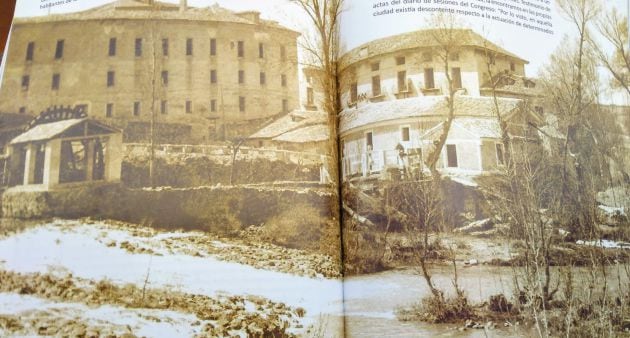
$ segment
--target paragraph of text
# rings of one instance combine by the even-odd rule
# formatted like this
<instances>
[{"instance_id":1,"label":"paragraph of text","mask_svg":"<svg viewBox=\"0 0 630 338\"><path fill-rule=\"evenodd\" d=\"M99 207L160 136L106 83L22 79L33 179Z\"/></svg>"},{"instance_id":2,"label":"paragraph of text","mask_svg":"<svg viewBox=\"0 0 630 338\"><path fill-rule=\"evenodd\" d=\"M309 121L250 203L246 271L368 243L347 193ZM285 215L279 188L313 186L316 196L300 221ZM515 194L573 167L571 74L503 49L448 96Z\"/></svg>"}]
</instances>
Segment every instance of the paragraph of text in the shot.
<instances>
[{"instance_id":1,"label":"paragraph of text","mask_svg":"<svg viewBox=\"0 0 630 338\"><path fill-rule=\"evenodd\" d=\"M553 34L552 5L551 0L392 0L388 1L373 1L373 16L377 17L382 16L409 13L427 14L436 13L448 13L470 17L475 17L508 24L548 34Z\"/></svg>"}]
</instances>

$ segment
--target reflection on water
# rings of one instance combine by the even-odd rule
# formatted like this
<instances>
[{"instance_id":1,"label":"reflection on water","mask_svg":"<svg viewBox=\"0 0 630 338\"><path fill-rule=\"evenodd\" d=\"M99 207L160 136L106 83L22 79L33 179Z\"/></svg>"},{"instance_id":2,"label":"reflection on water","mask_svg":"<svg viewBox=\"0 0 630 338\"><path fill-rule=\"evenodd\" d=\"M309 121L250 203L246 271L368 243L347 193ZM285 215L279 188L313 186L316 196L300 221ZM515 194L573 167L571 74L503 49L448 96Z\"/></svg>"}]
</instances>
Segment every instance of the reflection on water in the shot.
<instances>
[{"instance_id":1,"label":"reflection on water","mask_svg":"<svg viewBox=\"0 0 630 338\"><path fill-rule=\"evenodd\" d=\"M458 326L453 324L404 323L396 320L394 312L397 308L411 306L430 294L423 277L414 269L401 269L374 274L347 277L344 282L344 291L347 335L351 337L529 337L536 334L533 330L522 327L503 327L503 323L497 323L498 329L488 331L471 329L461 332L457 330ZM513 268L505 267L475 266L468 268L458 268L459 284L466 292L472 304L484 303L492 295L503 293L509 298L513 291ZM432 270L434 284L449 294L453 294L452 267L437 267ZM575 280L577 284L589 277L588 270L581 268L575 268ZM610 287L614 289L618 284L616 267L609 267L609 273ZM624 275L621 283L627 283L628 277Z\"/></svg>"}]
</instances>

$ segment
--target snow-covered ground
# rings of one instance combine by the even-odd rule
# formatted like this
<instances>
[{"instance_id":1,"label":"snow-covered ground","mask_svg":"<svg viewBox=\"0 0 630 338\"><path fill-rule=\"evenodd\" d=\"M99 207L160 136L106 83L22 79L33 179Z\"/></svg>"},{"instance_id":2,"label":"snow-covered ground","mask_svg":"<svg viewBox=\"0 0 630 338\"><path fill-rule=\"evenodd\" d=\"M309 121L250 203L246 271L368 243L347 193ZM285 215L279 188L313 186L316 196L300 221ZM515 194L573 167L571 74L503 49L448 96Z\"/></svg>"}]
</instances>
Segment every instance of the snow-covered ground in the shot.
<instances>
[{"instance_id":1,"label":"snow-covered ground","mask_svg":"<svg viewBox=\"0 0 630 338\"><path fill-rule=\"evenodd\" d=\"M70 221L58 221L29 229L22 232L0 240L0 269L23 273L50 273L64 275L69 273L78 278L94 280L107 280L120 285L128 283L142 286L148 277L148 287L175 290L187 293L213 296L218 294L262 296L275 302L282 302L292 307L300 307L306 309L306 317L302 323L305 328L314 323L321 314L340 316L342 312L342 285L340 280L304 277L283 273L258 269L246 265L218 260L211 256L202 257L171 252L159 244L161 239L188 236L184 233L161 233L148 242L130 235L128 231L111 229L102 224L82 224ZM132 253L117 246L107 245L108 240L133 242L137 245L150 245L151 253ZM19 303L20 299L5 295L0 300L0 307L8 302ZM217 241L216 246L224 250L230 250L230 246Z\"/></svg>"},{"instance_id":2,"label":"snow-covered ground","mask_svg":"<svg viewBox=\"0 0 630 338\"><path fill-rule=\"evenodd\" d=\"M53 302L40 298L9 293L0 293L0 315L17 315L24 319L31 317L36 317L52 320L87 324L91 326L107 328L113 333L125 332L129 327L137 336L156 337L191 337L200 331L201 325L194 325L198 320L194 315L170 311L147 309L138 310L106 305L94 308L78 303L67 303ZM0 325L0 336L9 336L11 332L4 332Z\"/></svg>"}]
</instances>

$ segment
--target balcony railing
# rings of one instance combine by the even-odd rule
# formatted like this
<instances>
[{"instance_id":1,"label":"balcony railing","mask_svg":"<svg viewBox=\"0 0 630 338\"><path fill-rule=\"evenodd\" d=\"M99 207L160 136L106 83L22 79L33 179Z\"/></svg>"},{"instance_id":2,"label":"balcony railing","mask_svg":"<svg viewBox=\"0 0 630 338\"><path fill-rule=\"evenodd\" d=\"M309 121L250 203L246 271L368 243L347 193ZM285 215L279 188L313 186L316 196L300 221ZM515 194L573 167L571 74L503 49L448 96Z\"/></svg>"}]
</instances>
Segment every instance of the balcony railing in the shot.
<instances>
[{"instance_id":1,"label":"balcony railing","mask_svg":"<svg viewBox=\"0 0 630 338\"><path fill-rule=\"evenodd\" d=\"M352 155L343 157L341 161L343 180L355 177L368 177L374 175L384 174L389 169L396 169L417 170L422 167L422 157L421 152L412 150L407 152L400 152L397 150L378 150L374 151L367 151L360 154Z\"/></svg>"}]
</instances>

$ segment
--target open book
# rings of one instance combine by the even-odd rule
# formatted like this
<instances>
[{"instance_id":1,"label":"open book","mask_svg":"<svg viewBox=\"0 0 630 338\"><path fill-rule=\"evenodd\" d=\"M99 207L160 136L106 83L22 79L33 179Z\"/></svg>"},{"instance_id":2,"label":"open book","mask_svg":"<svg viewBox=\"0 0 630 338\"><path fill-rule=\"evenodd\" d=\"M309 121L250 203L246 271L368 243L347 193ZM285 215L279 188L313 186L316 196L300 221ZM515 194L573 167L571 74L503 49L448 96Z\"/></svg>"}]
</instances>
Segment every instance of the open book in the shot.
<instances>
[{"instance_id":1,"label":"open book","mask_svg":"<svg viewBox=\"0 0 630 338\"><path fill-rule=\"evenodd\" d=\"M0 94L0 184L2 217L0 225L0 336L119 337L434 337L622 336L630 330L630 224L627 212L630 202L630 51L626 1L542 0L266 0L19 0L3 61Z\"/></svg>"}]
</instances>

